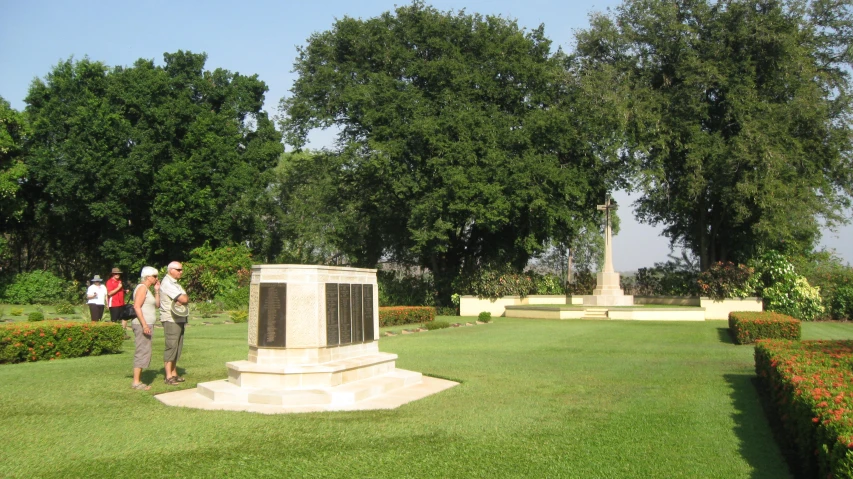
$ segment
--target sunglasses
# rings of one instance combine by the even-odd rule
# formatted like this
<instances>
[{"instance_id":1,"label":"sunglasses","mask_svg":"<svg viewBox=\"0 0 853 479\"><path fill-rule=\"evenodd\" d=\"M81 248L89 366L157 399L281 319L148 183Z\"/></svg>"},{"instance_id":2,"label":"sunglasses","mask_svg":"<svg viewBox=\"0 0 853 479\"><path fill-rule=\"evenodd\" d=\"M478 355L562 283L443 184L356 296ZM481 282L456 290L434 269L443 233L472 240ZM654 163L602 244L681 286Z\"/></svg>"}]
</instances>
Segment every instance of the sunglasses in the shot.
<instances>
[{"instance_id":1,"label":"sunglasses","mask_svg":"<svg viewBox=\"0 0 853 479\"><path fill-rule=\"evenodd\" d=\"M183 271L183 269L181 268L173 268L174 270L179 271Z\"/></svg>"}]
</instances>

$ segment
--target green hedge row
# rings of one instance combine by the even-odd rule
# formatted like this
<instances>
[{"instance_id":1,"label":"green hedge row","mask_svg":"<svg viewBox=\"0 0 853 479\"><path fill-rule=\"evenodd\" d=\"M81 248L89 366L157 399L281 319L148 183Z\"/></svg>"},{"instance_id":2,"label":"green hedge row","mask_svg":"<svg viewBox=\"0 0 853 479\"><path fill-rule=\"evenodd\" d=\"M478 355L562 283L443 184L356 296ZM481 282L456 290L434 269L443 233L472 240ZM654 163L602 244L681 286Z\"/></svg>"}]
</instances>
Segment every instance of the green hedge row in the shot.
<instances>
[{"instance_id":1,"label":"green hedge row","mask_svg":"<svg viewBox=\"0 0 853 479\"><path fill-rule=\"evenodd\" d=\"M769 392L768 412L772 422L779 425L781 446L784 453L795 461L794 468L796 477L853 478L853 341L807 341L761 340L755 345L755 366L760 386Z\"/></svg>"},{"instance_id":2,"label":"green hedge row","mask_svg":"<svg viewBox=\"0 0 853 479\"><path fill-rule=\"evenodd\" d=\"M761 339L782 339L799 340L801 336L801 324L799 320L783 314L771 312L730 312L729 317L729 330L736 344L749 344Z\"/></svg>"},{"instance_id":3,"label":"green hedge row","mask_svg":"<svg viewBox=\"0 0 853 479\"><path fill-rule=\"evenodd\" d=\"M16 323L0 325L0 363L13 363L60 359L120 352L123 341L124 332L119 324L102 322L95 323L89 322L82 323L58 320L33 323Z\"/></svg>"},{"instance_id":4,"label":"green hedge row","mask_svg":"<svg viewBox=\"0 0 853 479\"><path fill-rule=\"evenodd\" d=\"M436 311L434 307L417 306L394 306L390 307L379 307L379 323L380 327L392 326L408 324L417 324L429 322L434 320L436 315Z\"/></svg>"}]
</instances>

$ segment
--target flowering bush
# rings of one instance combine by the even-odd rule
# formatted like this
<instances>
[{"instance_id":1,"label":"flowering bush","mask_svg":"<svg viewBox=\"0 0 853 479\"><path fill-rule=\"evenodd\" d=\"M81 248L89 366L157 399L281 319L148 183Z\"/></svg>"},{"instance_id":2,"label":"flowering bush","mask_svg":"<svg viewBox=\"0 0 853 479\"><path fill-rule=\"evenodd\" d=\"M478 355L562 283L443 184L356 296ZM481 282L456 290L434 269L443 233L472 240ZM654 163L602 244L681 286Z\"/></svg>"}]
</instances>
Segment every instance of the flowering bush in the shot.
<instances>
[{"instance_id":1,"label":"flowering bush","mask_svg":"<svg viewBox=\"0 0 853 479\"><path fill-rule=\"evenodd\" d=\"M67 358L120 352L124 334L120 325L113 323L82 323L63 321L44 321L36 323L16 323L0 325L0 363L10 363Z\"/></svg>"},{"instance_id":2,"label":"flowering bush","mask_svg":"<svg viewBox=\"0 0 853 479\"><path fill-rule=\"evenodd\" d=\"M853 341L807 341L761 340L755 345L755 366L760 384L770 393L769 412L771 419L779 423L783 432L783 451L796 458L800 477L853 478Z\"/></svg>"},{"instance_id":3,"label":"flowering bush","mask_svg":"<svg viewBox=\"0 0 853 479\"><path fill-rule=\"evenodd\" d=\"M770 312L730 312L729 317L729 331L737 344L748 344L760 339L782 339L799 340L801 336L801 324L799 320L786 315Z\"/></svg>"},{"instance_id":4,"label":"flowering bush","mask_svg":"<svg viewBox=\"0 0 853 479\"><path fill-rule=\"evenodd\" d=\"M760 280L759 291L764 300L765 310L778 312L808 321L812 320L825 312L819 289L814 287L810 286L806 278L797 274L792 264L780 253L770 250L753 263L756 273Z\"/></svg>"},{"instance_id":5,"label":"flowering bush","mask_svg":"<svg viewBox=\"0 0 853 479\"><path fill-rule=\"evenodd\" d=\"M720 300L728 298L744 298L754 295L759 280L755 277L753 268L740 264L736 265L731 262L717 262L707 270L699 274L697 281L701 293L715 300Z\"/></svg>"},{"instance_id":6,"label":"flowering bush","mask_svg":"<svg viewBox=\"0 0 853 479\"><path fill-rule=\"evenodd\" d=\"M379 323L380 327L423 323L434 321L436 311L434 307L411 306L395 306L391 307L379 307Z\"/></svg>"}]
</instances>

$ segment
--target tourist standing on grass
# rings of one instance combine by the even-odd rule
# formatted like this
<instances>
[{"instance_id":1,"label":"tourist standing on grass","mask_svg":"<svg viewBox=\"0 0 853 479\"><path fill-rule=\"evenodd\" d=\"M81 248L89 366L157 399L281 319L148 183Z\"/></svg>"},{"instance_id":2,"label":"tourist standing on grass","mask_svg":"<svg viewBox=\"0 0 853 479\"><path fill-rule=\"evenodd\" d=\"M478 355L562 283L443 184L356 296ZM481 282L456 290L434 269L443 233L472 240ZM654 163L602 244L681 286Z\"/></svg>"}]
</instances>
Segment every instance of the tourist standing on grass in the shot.
<instances>
[{"instance_id":1,"label":"tourist standing on grass","mask_svg":"<svg viewBox=\"0 0 853 479\"><path fill-rule=\"evenodd\" d=\"M133 293L133 304L136 315L131 324L135 339L135 350L133 366L133 382L131 387L138 390L149 390L150 386L141 382L141 371L149 366L152 354L153 329L156 318L156 310L160 304L160 283L158 279L159 274L156 268L146 266L141 270L140 281ZM154 293L150 293L153 285Z\"/></svg>"},{"instance_id":2,"label":"tourist standing on grass","mask_svg":"<svg viewBox=\"0 0 853 479\"><path fill-rule=\"evenodd\" d=\"M112 269L110 278L106 282L106 286L108 298L107 306L110 312L110 320L115 323L120 320L124 331L127 330L127 320L121 318L125 303L125 289L121 279L122 271L117 267ZM126 332L124 339L130 339Z\"/></svg>"},{"instance_id":3,"label":"tourist standing on grass","mask_svg":"<svg viewBox=\"0 0 853 479\"><path fill-rule=\"evenodd\" d=\"M189 300L186 292L178 283L183 271L181 262L172 261L167 268L167 274L163 279L161 286L160 319L163 326L165 339L164 364L166 376L165 383L169 385L176 385L186 380L177 374L177 363L180 358L183 343L184 333L187 317L176 314L173 310L181 308L186 309ZM173 303L177 303L180 308L173 308Z\"/></svg>"},{"instance_id":4,"label":"tourist standing on grass","mask_svg":"<svg viewBox=\"0 0 853 479\"><path fill-rule=\"evenodd\" d=\"M91 321L100 321L102 318L105 306L105 302L107 297L107 289L102 283L100 276L96 274L92 279L90 285L87 290L87 303L90 313Z\"/></svg>"}]
</instances>

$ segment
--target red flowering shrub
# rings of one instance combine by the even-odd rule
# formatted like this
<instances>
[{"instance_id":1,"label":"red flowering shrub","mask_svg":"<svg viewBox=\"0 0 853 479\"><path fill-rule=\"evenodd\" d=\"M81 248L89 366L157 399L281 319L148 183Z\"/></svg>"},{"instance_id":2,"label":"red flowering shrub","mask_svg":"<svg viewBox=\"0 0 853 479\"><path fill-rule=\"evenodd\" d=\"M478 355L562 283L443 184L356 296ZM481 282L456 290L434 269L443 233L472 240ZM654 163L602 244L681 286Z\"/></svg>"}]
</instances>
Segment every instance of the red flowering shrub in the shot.
<instances>
[{"instance_id":1,"label":"red flowering shrub","mask_svg":"<svg viewBox=\"0 0 853 479\"><path fill-rule=\"evenodd\" d=\"M33 323L15 323L0 325L0 363L12 363L86 356L120 352L124 334L120 325L113 323L82 323L56 320Z\"/></svg>"},{"instance_id":2,"label":"red flowering shrub","mask_svg":"<svg viewBox=\"0 0 853 479\"><path fill-rule=\"evenodd\" d=\"M729 330L736 344L749 344L761 339L782 339L799 340L801 336L801 322L797 319L783 314L772 312L730 312L729 317Z\"/></svg>"},{"instance_id":3,"label":"red flowering shrub","mask_svg":"<svg viewBox=\"0 0 853 479\"><path fill-rule=\"evenodd\" d=\"M796 460L799 477L853 478L853 341L806 341L762 340L755 344L755 366L760 384L770 393L769 415L771 420L780 424L783 451Z\"/></svg>"},{"instance_id":4,"label":"red flowering shrub","mask_svg":"<svg viewBox=\"0 0 853 479\"><path fill-rule=\"evenodd\" d=\"M379 307L379 323L380 327L408 324L419 324L435 320L436 311L434 307L410 306L395 306L391 307Z\"/></svg>"},{"instance_id":5,"label":"red flowering shrub","mask_svg":"<svg viewBox=\"0 0 853 479\"><path fill-rule=\"evenodd\" d=\"M715 300L720 300L728 298L744 298L755 295L755 290L758 282L753 269L745 265L728 262L717 262L707 270L699 274L697 282L702 295L706 295Z\"/></svg>"}]
</instances>

